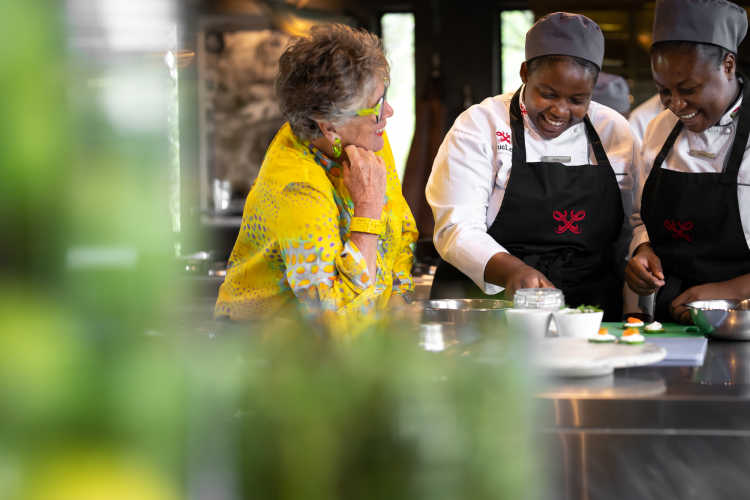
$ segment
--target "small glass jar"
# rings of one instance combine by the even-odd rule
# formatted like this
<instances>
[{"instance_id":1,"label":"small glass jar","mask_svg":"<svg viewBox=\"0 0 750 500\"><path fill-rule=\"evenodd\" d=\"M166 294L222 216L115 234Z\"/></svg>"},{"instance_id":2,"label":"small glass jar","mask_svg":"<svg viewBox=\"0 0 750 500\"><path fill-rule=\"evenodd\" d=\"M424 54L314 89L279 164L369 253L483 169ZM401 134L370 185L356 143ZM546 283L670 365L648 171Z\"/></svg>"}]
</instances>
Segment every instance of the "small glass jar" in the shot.
<instances>
[{"instance_id":1,"label":"small glass jar","mask_svg":"<svg viewBox=\"0 0 750 500\"><path fill-rule=\"evenodd\" d=\"M513 303L515 308L522 309L536 309L550 311L557 310L563 308L565 303L563 292L555 288L527 288L517 290L514 295Z\"/></svg>"}]
</instances>

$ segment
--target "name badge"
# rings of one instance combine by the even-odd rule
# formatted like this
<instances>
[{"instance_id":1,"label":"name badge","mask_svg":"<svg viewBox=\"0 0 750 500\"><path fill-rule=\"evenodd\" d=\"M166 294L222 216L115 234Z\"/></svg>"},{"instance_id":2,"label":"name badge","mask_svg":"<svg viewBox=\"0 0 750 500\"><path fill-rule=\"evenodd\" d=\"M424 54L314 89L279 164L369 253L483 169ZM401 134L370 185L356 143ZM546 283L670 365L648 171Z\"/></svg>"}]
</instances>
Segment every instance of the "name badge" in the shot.
<instances>
[{"instance_id":1,"label":"name badge","mask_svg":"<svg viewBox=\"0 0 750 500\"><path fill-rule=\"evenodd\" d=\"M692 149L687 153L691 156L699 158L714 159L718 156L717 155L709 152L698 150L692 150Z\"/></svg>"},{"instance_id":2,"label":"name badge","mask_svg":"<svg viewBox=\"0 0 750 500\"><path fill-rule=\"evenodd\" d=\"M555 163L567 163L571 161L571 157L569 156L542 156L540 161L542 162Z\"/></svg>"}]
</instances>

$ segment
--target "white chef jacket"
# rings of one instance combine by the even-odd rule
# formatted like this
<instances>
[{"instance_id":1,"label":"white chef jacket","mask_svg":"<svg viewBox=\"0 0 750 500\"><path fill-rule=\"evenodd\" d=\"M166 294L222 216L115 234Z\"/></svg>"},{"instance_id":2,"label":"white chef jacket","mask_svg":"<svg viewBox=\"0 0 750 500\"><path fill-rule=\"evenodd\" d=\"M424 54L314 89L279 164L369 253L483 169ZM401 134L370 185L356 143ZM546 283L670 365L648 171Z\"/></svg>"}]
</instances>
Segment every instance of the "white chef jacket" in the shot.
<instances>
[{"instance_id":1,"label":"white chef jacket","mask_svg":"<svg viewBox=\"0 0 750 500\"><path fill-rule=\"evenodd\" d=\"M437 153L426 189L426 198L432 209L435 221L434 244L441 257L464 273L487 294L499 293L504 288L484 281L484 270L489 259L498 252L508 251L486 232L498 214L503 199L511 168L512 158L512 133L510 125L509 110L513 93L507 93L486 99L463 112L446 135ZM615 110L592 101L588 110L589 118L598 134L618 181L626 215L631 212L633 187L639 183L633 177L634 141L626 119ZM554 139L543 139L525 112L522 91L520 104L524 121L526 156L528 162L540 162L543 156L571 156L566 165L596 164L596 160L585 133L585 125L581 122L571 127ZM629 241L630 227L624 223L624 233Z\"/></svg>"},{"instance_id":2,"label":"white chef jacket","mask_svg":"<svg viewBox=\"0 0 750 500\"><path fill-rule=\"evenodd\" d=\"M658 93L636 107L630 114L628 121L631 128L637 140L642 142L647 126L651 120L656 117L659 113L665 109L661 101Z\"/></svg>"},{"instance_id":3,"label":"white chef jacket","mask_svg":"<svg viewBox=\"0 0 750 500\"><path fill-rule=\"evenodd\" d=\"M733 142L739 117L738 109L742 101L742 95L722 117L717 125L711 127L700 133L695 133L683 128L676 140L671 152L666 158L661 167L676 171L699 173L722 172ZM641 201L644 185L652 168L654 160L678 120L677 116L668 110L663 110L647 127L641 153L636 163L639 182L635 194L631 224L634 227L630 253L639 245L650 240L640 214ZM748 145L745 145L745 151L738 175L738 198L741 222L747 244L750 248L750 155L748 155ZM706 153L716 156L712 159L705 156Z\"/></svg>"}]
</instances>

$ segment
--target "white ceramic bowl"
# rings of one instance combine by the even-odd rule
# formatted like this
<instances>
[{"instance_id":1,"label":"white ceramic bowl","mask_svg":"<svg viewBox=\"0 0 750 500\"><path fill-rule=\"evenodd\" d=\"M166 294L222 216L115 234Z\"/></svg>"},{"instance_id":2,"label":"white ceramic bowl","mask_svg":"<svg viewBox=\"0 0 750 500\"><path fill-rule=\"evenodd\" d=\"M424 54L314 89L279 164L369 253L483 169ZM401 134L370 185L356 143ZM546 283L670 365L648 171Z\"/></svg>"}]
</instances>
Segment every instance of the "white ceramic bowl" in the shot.
<instances>
[{"instance_id":1,"label":"white ceramic bowl","mask_svg":"<svg viewBox=\"0 0 750 500\"><path fill-rule=\"evenodd\" d=\"M600 327L603 316L603 311L595 312L579 312L574 309L563 309L552 313L557 327L559 336L564 337L589 338L597 334Z\"/></svg>"},{"instance_id":2,"label":"white ceramic bowl","mask_svg":"<svg viewBox=\"0 0 750 500\"><path fill-rule=\"evenodd\" d=\"M510 331L525 335L527 335L532 338L539 339L544 338L547 334L552 316L552 312L536 309L522 309L512 308L505 310L505 315Z\"/></svg>"}]
</instances>

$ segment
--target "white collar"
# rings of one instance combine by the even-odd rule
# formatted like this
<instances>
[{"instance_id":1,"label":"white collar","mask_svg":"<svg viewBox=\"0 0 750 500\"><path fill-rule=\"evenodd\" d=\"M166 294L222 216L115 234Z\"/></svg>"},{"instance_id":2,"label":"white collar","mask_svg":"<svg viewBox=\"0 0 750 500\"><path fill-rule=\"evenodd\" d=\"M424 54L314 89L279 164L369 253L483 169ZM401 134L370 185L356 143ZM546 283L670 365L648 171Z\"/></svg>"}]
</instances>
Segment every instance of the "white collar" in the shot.
<instances>
[{"instance_id":1,"label":"white collar","mask_svg":"<svg viewBox=\"0 0 750 500\"><path fill-rule=\"evenodd\" d=\"M718 123L699 133L691 132L686 129L686 135L688 146L688 154L697 159L713 164L715 160L724 158L732 142L733 134L736 128L735 123L739 117L739 111L742 101L742 92L733 105L723 114Z\"/></svg>"},{"instance_id":2,"label":"white collar","mask_svg":"<svg viewBox=\"0 0 750 500\"><path fill-rule=\"evenodd\" d=\"M735 102L720 119L716 126L726 126L730 124L738 117L743 97L742 94L742 88L740 85L740 93L738 98Z\"/></svg>"}]
</instances>

